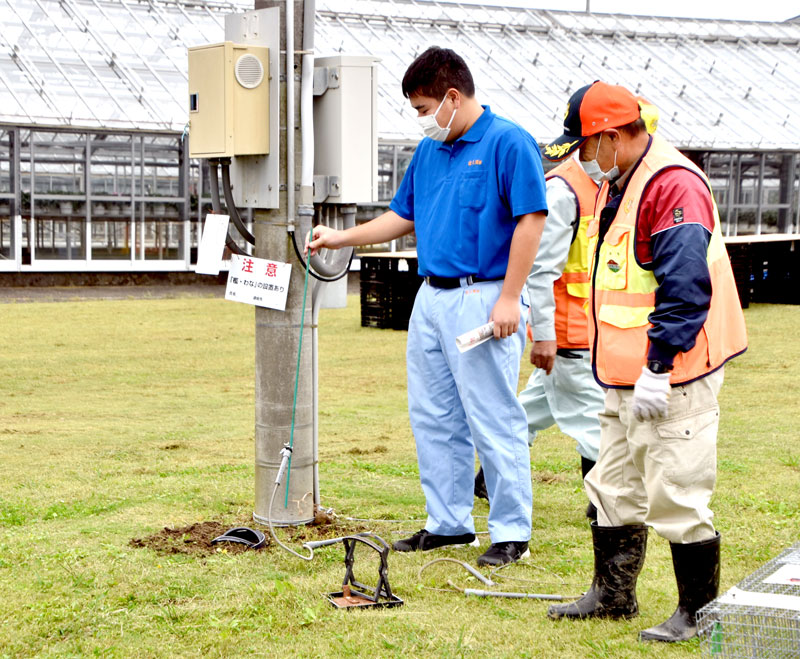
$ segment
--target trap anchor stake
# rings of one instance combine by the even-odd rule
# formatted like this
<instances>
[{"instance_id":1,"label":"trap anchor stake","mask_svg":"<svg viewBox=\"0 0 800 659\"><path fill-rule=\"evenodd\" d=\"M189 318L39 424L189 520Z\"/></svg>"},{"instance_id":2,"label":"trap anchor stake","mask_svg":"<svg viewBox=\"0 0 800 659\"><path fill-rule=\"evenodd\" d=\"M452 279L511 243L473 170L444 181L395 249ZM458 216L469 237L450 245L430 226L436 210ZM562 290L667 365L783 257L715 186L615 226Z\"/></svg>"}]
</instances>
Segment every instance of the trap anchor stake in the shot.
<instances>
[{"instance_id":1,"label":"trap anchor stake","mask_svg":"<svg viewBox=\"0 0 800 659\"><path fill-rule=\"evenodd\" d=\"M346 568L342 591L328 594L328 600L337 608L391 607L402 605L404 601L392 593L388 580L388 563L389 545L376 534L364 534L341 537L345 550L345 564ZM376 587L372 588L355 580L353 572L353 568L355 557L355 549L359 541L379 553L380 557L380 566L378 572L378 581Z\"/></svg>"}]
</instances>

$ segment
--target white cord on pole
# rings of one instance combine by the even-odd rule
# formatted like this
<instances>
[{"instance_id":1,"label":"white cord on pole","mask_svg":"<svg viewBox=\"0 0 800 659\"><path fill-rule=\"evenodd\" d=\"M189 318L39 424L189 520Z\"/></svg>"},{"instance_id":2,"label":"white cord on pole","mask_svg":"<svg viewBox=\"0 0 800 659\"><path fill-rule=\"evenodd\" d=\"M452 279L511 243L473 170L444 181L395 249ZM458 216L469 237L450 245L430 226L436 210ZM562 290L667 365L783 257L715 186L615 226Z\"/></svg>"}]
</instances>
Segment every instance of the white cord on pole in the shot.
<instances>
[{"instance_id":1,"label":"white cord on pole","mask_svg":"<svg viewBox=\"0 0 800 659\"><path fill-rule=\"evenodd\" d=\"M311 561L314 556L314 550L307 547L310 553L309 556L303 556L286 545L278 538L274 530L272 522L272 508L277 491L280 483L276 481L270 501L268 515L268 524L271 536L281 548L300 559L307 561Z\"/></svg>"}]
</instances>

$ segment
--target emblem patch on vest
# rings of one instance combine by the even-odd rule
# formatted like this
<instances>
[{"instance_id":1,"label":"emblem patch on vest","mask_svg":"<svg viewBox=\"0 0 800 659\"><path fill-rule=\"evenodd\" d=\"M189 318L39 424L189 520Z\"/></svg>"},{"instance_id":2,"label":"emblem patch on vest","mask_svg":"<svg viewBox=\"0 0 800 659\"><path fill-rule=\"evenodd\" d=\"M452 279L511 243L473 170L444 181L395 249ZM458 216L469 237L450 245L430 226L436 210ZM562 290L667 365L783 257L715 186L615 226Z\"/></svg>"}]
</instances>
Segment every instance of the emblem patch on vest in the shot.
<instances>
[{"instance_id":1,"label":"emblem patch on vest","mask_svg":"<svg viewBox=\"0 0 800 659\"><path fill-rule=\"evenodd\" d=\"M684 215L683 208L673 208L673 222L676 224L682 223L684 220Z\"/></svg>"},{"instance_id":2,"label":"emblem patch on vest","mask_svg":"<svg viewBox=\"0 0 800 659\"><path fill-rule=\"evenodd\" d=\"M611 258L607 263L607 267L611 272L615 273L619 272L621 268L620 264L615 261Z\"/></svg>"}]
</instances>

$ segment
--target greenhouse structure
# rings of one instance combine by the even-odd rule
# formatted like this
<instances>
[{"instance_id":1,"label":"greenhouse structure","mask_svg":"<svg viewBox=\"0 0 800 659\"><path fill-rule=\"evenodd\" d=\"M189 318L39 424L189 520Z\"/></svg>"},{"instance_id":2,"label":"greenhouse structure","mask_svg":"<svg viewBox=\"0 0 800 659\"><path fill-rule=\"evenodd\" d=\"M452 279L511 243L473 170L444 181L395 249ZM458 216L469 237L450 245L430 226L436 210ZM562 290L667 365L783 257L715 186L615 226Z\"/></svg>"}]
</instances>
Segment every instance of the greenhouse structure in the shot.
<instances>
[{"instance_id":1,"label":"greenhouse structure","mask_svg":"<svg viewBox=\"0 0 800 659\"><path fill-rule=\"evenodd\" d=\"M597 79L627 86L659 108L659 132L708 172L720 210L724 233L730 244L782 241L793 247L800 225L800 91L800 21L772 22L686 19L470 5L434 0L316 0L315 55L371 55L378 58L379 197L358 211L360 220L372 217L388 205L420 138L419 126L399 85L411 59L432 44L450 47L463 55L473 72L480 101L523 126L543 145L560 133L566 101L576 89ZM190 0L0 0L0 178L0 272L108 272L193 271L202 222L211 207L206 163L189 158L187 47L224 40L224 15L254 8L254 1ZM245 220L253 218L250 209L241 209Z\"/></svg>"}]
</instances>

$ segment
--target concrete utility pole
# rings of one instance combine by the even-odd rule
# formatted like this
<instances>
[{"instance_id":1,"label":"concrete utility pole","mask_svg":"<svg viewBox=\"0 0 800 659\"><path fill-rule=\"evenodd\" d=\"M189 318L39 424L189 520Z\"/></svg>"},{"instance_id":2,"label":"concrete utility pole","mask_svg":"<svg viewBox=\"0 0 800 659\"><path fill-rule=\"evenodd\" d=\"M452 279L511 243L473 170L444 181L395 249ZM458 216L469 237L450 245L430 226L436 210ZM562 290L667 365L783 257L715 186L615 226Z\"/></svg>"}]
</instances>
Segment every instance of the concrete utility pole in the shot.
<instances>
[{"instance_id":1,"label":"concrete utility pole","mask_svg":"<svg viewBox=\"0 0 800 659\"><path fill-rule=\"evenodd\" d=\"M265 524L271 515L274 524L302 524L314 519L314 491L311 328L311 285L303 309L304 268L295 255L287 229L291 223L298 227L298 243L301 249L306 237L299 234L299 221L295 216L298 203L312 205L313 190L298 188L301 156L299 57L294 53L302 49L304 24L304 0L255 0L254 10L279 7L281 11L281 27L280 141L271 146L270 158L280 157L280 208L276 210L256 210L254 214L255 256L293 264L292 273L285 312L255 307L255 504L254 519ZM289 441L299 338L301 323L304 327L295 422L288 505L284 507L286 479L284 475L270 515L269 506L276 474L281 461L280 450ZM288 56L293 73L287 86L285 61ZM288 17L290 27L287 39L287 6L291 8ZM288 147L290 140L294 143L293 155Z\"/></svg>"}]
</instances>

